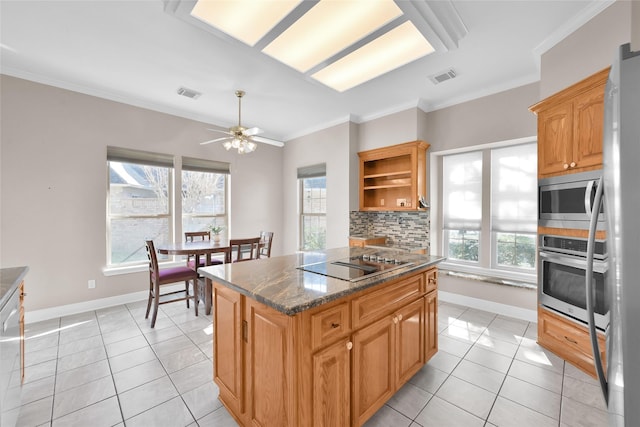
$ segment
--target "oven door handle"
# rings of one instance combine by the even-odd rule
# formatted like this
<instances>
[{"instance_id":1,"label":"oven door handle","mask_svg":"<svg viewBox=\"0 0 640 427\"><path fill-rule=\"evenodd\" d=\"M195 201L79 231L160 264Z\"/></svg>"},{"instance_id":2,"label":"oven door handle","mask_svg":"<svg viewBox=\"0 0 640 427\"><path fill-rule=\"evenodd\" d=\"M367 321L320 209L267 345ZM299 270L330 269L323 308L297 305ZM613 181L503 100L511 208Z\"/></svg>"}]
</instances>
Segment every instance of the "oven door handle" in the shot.
<instances>
[{"instance_id":1,"label":"oven door handle","mask_svg":"<svg viewBox=\"0 0 640 427\"><path fill-rule=\"evenodd\" d=\"M545 251L539 251L540 258L542 258L550 262L571 267L582 269L586 269L587 265L587 261L586 258L579 258L565 255L553 252ZM604 273L607 268L607 263L603 261L597 260L593 260L593 271L600 273Z\"/></svg>"}]
</instances>

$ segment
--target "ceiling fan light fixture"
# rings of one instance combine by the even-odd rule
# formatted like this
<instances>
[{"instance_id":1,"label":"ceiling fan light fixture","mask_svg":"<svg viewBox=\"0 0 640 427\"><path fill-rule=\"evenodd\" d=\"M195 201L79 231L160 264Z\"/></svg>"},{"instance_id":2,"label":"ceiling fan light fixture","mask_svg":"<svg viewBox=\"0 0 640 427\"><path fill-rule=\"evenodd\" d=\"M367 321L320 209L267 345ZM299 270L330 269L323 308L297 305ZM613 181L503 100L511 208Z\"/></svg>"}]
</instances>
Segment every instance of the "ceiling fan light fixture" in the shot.
<instances>
[{"instance_id":1,"label":"ceiling fan light fixture","mask_svg":"<svg viewBox=\"0 0 640 427\"><path fill-rule=\"evenodd\" d=\"M232 144L231 141L225 141L223 144L223 146L227 151L231 149L232 148Z\"/></svg>"}]
</instances>

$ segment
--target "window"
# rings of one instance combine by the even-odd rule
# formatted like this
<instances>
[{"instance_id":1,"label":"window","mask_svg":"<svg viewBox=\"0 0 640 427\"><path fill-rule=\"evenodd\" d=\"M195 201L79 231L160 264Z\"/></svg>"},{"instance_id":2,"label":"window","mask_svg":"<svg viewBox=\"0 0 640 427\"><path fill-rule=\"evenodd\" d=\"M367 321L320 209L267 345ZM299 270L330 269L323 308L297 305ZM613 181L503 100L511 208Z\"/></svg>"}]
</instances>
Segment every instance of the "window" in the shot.
<instances>
[{"instance_id":1,"label":"window","mask_svg":"<svg viewBox=\"0 0 640 427\"><path fill-rule=\"evenodd\" d=\"M172 198L171 186L173 167L172 156L167 156L112 147L108 147L107 157L109 178L107 226L108 234L107 265L122 265L145 262L147 258L144 241L151 238L158 243L165 243L170 241L172 226L171 204Z\"/></svg>"},{"instance_id":2,"label":"window","mask_svg":"<svg viewBox=\"0 0 640 427\"><path fill-rule=\"evenodd\" d=\"M479 244L482 214L482 152L472 152L468 153L445 156L443 160L444 177L443 182L443 223L445 248L448 258L459 261L476 263L479 259Z\"/></svg>"},{"instance_id":3,"label":"window","mask_svg":"<svg viewBox=\"0 0 640 427\"><path fill-rule=\"evenodd\" d=\"M537 207L537 156L535 144L526 144L491 150L491 222L493 255L492 266L499 268L518 268L531 269L535 267L536 253Z\"/></svg>"},{"instance_id":4,"label":"window","mask_svg":"<svg viewBox=\"0 0 640 427\"><path fill-rule=\"evenodd\" d=\"M182 157L182 167L174 168L173 156L114 147L107 147L108 172L107 253L107 266L112 267L126 267L148 263L144 240L152 239L157 246L172 242L174 234L179 237L181 231L195 231L206 230L211 224L228 226L227 197L229 177L229 163ZM182 205L182 215L173 208ZM169 260L166 256L158 255L160 260ZM180 178L179 184L174 179L174 173Z\"/></svg>"},{"instance_id":5,"label":"window","mask_svg":"<svg viewBox=\"0 0 640 427\"><path fill-rule=\"evenodd\" d=\"M192 231L207 231L212 224L228 228L227 203L227 192L229 167L228 163L224 163L192 158L182 157L182 228L183 232Z\"/></svg>"},{"instance_id":6,"label":"window","mask_svg":"<svg viewBox=\"0 0 640 427\"><path fill-rule=\"evenodd\" d=\"M326 164L319 164L298 169L298 177L300 192L300 249L304 251L322 249L326 247Z\"/></svg>"},{"instance_id":7,"label":"window","mask_svg":"<svg viewBox=\"0 0 640 427\"><path fill-rule=\"evenodd\" d=\"M535 142L446 155L442 159L442 232L443 251L450 262L471 268L507 270L529 274L535 273L537 214L537 155Z\"/></svg>"}]
</instances>

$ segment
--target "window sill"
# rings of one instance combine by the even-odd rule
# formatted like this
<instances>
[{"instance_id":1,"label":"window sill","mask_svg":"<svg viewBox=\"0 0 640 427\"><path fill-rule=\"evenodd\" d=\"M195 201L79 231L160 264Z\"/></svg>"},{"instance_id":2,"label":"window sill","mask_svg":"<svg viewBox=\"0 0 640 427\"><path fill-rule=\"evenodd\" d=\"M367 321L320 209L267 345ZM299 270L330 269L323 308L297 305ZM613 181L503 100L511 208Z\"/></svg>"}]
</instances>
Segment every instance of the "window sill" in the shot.
<instances>
[{"instance_id":1,"label":"window sill","mask_svg":"<svg viewBox=\"0 0 640 427\"><path fill-rule=\"evenodd\" d=\"M444 262L439 265L439 272L444 275L495 284L534 290L537 290L537 276L534 274L529 274L489 269L469 266L465 266L458 264Z\"/></svg>"},{"instance_id":2,"label":"window sill","mask_svg":"<svg viewBox=\"0 0 640 427\"><path fill-rule=\"evenodd\" d=\"M136 265L121 267L105 267L102 271L104 276L115 276L134 273L145 272L149 271L149 265L145 263L145 264ZM164 262L159 264L159 268L167 268L180 266L184 266L184 261L173 261L169 262Z\"/></svg>"}]
</instances>

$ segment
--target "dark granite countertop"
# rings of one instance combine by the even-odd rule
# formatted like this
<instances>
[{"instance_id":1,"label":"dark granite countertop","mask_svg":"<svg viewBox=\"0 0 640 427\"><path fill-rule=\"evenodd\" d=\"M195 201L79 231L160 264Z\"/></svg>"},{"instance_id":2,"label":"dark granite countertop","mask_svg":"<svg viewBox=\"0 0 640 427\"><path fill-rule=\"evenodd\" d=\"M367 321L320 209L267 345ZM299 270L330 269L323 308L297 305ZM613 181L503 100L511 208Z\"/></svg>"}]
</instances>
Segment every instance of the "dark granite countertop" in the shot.
<instances>
[{"instance_id":1,"label":"dark granite countertop","mask_svg":"<svg viewBox=\"0 0 640 427\"><path fill-rule=\"evenodd\" d=\"M0 310L2 310L7 302L18 287L28 271L28 267L14 267L12 268L4 268L0 269Z\"/></svg>"},{"instance_id":2,"label":"dark granite countertop","mask_svg":"<svg viewBox=\"0 0 640 427\"><path fill-rule=\"evenodd\" d=\"M245 262L210 266L197 269L200 273L211 279L288 315L292 315L385 282L437 264L445 260L445 257L415 254L404 251L384 250L366 247L362 248L351 247L312 252L306 252ZM301 270L296 267L320 262L337 260L372 253L390 256L412 264L374 277L353 282L333 278Z\"/></svg>"}]
</instances>

